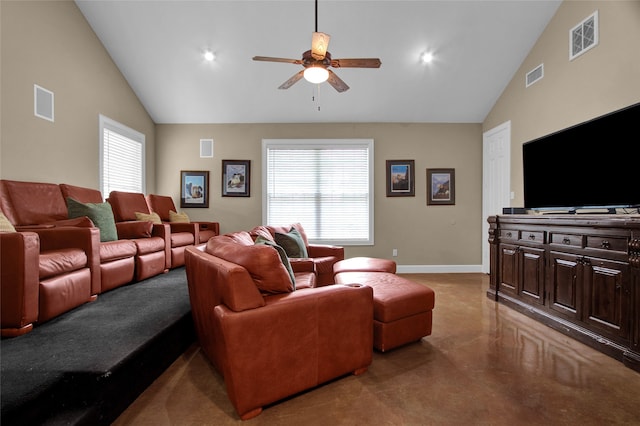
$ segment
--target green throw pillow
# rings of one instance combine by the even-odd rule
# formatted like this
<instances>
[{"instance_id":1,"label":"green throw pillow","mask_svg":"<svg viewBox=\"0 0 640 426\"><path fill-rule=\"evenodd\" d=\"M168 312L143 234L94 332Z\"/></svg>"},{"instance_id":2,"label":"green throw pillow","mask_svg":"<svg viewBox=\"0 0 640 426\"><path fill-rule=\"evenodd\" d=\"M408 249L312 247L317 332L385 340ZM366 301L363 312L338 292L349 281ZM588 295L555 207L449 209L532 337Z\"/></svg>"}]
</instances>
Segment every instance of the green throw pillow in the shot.
<instances>
[{"instance_id":1,"label":"green throw pillow","mask_svg":"<svg viewBox=\"0 0 640 426\"><path fill-rule=\"evenodd\" d=\"M283 264L287 270L290 276L294 291L296 289L295 282L295 276L288 257L285 250L280 246L274 242L265 238L261 236L258 236L255 241L255 244L258 245L258 244L267 245L275 248L278 252L280 256L281 260Z\"/></svg>"},{"instance_id":2,"label":"green throw pillow","mask_svg":"<svg viewBox=\"0 0 640 426\"><path fill-rule=\"evenodd\" d=\"M86 216L89 217L94 224L100 231L100 241L102 242L118 240L118 237L114 217L111 205L107 202L101 203L82 203L72 198L68 197L67 200L68 215L69 219Z\"/></svg>"},{"instance_id":3,"label":"green throw pillow","mask_svg":"<svg viewBox=\"0 0 640 426\"><path fill-rule=\"evenodd\" d=\"M296 258L308 258L308 254L302 237L298 230L293 228L286 234L275 232L275 239L276 243L282 247L285 251L289 257Z\"/></svg>"}]
</instances>

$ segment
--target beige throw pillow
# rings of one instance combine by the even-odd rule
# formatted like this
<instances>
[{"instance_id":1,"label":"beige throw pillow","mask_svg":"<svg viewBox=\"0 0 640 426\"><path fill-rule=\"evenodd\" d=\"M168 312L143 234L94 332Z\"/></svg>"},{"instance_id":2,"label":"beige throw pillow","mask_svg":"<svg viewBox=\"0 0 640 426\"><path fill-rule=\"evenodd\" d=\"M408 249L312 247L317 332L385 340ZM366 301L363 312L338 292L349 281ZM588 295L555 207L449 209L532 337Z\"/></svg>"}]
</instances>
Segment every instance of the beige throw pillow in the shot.
<instances>
[{"instance_id":1,"label":"beige throw pillow","mask_svg":"<svg viewBox=\"0 0 640 426\"><path fill-rule=\"evenodd\" d=\"M190 219L186 213L178 213L170 209L169 214L169 221L175 223L190 223Z\"/></svg>"},{"instance_id":2,"label":"beige throw pillow","mask_svg":"<svg viewBox=\"0 0 640 426\"><path fill-rule=\"evenodd\" d=\"M158 214L154 212L154 213L149 214L137 212L135 212L136 219L139 221L150 221L155 224L160 224L162 223L160 218Z\"/></svg>"},{"instance_id":3,"label":"beige throw pillow","mask_svg":"<svg viewBox=\"0 0 640 426\"><path fill-rule=\"evenodd\" d=\"M15 232L15 228L14 227L4 214L4 213L0 212L0 232Z\"/></svg>"}]
</instances>

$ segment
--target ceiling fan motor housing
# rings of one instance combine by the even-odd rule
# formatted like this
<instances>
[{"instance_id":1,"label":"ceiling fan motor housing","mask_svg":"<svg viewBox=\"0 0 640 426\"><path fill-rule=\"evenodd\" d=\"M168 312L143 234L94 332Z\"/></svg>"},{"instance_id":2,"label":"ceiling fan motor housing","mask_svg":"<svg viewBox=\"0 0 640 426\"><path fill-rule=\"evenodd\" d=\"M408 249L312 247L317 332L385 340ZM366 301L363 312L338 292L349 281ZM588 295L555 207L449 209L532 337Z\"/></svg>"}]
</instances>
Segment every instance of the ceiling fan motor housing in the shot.
<instances>
[{"instance_id":1,"label":"ceiling fan motor housing","mask_svg":"<svg viewBox=\"0 0 640 426\"><path fill-rule=\"evenodd\" d=\"M303 53L302 61L302 65L306 68L312 66L321 66L327 69L331 64L331 54L328 52L326 52L325 56L322 60L318 60L313 58L311 49Z\"/></svg>"}]
</instances>

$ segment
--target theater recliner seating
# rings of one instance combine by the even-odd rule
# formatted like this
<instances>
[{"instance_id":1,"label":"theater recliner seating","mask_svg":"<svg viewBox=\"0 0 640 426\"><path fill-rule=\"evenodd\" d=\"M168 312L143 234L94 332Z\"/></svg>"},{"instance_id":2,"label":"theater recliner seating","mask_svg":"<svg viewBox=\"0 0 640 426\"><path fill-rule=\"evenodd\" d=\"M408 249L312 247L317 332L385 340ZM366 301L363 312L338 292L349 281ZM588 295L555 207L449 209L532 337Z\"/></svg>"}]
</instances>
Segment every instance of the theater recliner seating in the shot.
<instances>
[{"instance_id":1,"label":"theater recliner seating","mask_svg":"<svg viewBox=\"0 0 640 426\"><path fill-rule=\"evenodd\" d=\"M171 224L170 217L170 211L178 212L173 201L172 197L168 196L153 194L148 194L147 199L150 207L153 212L157 213L163 222ZM219 222L193 221L189 223L196 224L196 240L195 245L205 243L212 237L219 235ZM174 232L173 224L172 226L172 232Z\"/></svg>"},{"instance_id":2,"label":"theater recliner seating","mask_svg":"<svg viewBox=\"0 0 640 426\"><path fill-rule=\"evenodd\" d=\"M0 244L2 248L1 267L1 333L3 337L12 337L24 334L32 330L34 323L42 323L52 319L61 314L97 298L91 287L90 252L98 249L99 237L98 229L93 228L59 227L55 228L40 229L36 232L0 232Z\"/></svg>"},{"instance_id":3,"label":"theater recliner seating","mask_svg":"<svg viewBox=\"0 0 640 426\"><path fill-rule=\"evenodd\" d=\"M41 250L47 251L58 247L65 248L78 248L85 252L87 259L87 266L90 271L90 289L91 295L99 295L101 286L100 273L99 243L100 239L99 231L87 217L68 219L67 207L59 185L50 183L14 181L4 179L0 181L0 209L9 221L18 232L27 231L38 233L42 230L68 226L80 228L80 231L74 231L72 242L55 242L56 234L65 239L68 234L57 234L53 232L42 233L40 244ZM2 257L9 251L3 245L2 250Z\"/></svg>"},{"instance_id":4,"label":"theater recliner seating","mask_svg":"<svg viewBox=\"0 0 640 426\"><path fill-rule=\"evenodd\" d=\"M245 420L260 414L263 407L346 374L362 374L372 361L373 322L373 304L371 287L357 285L350 286L334 285L317 288L304 288L293 291L291 279L276 249L265 245L254 245L253 240L246 231L232 234L212 237L204 248L190 247L186 249L186 268L193 319L201 347L217 371L223 376L228 396L241 419Z\"/></svg>"},{"instance_id":5,"label":"theater recliner seating","mask_svg":"<svg viewBox=\"0 0 640 426\"><path fill-rule=\"evenodd\" d=\"M18 232L0 232L1 262L0 295L2 336L8 337L28 333L35 323L42 323L96 298L100 288L99 255L100 233L87 218L67 219L66 205L59 187L54 184L0 180L0 208L7 220Z\"/></svg>"},{"instance_id":6,"label":"theater recliner seating","mask_svg":"<svg viewBox=\"0 0 640 426\"><path fill-rule=\"evenodd\" d=\"M114 241L106 241L100 242L99 251L100 255L101 293L105 292L123 285L130 283L134 280L135 266L135 257L137 253L137 249L136 245L132 240L124 239L119 239ZM61 191L65 199L70 198L82 203L100 203L104 202L101 192L95 189L87 188L66 184L60 184Z\"/></svg>"},{"instance_id":7,"label":"theater recliner seating","mask_svg":"<svg viewBox=\"0 0 640 426\"><path fill-rule=\"evenodd\" d=\"M135 261L135 280L139 281L168 271L171 266L171 232L168 224L154 224L148 221L141 221L137 220L135 213L150 213L144 194L115 191L111 191L107 200L112 206L119 239L130 239L135 243L137 251Z\"/></svg>"}]
</instances>

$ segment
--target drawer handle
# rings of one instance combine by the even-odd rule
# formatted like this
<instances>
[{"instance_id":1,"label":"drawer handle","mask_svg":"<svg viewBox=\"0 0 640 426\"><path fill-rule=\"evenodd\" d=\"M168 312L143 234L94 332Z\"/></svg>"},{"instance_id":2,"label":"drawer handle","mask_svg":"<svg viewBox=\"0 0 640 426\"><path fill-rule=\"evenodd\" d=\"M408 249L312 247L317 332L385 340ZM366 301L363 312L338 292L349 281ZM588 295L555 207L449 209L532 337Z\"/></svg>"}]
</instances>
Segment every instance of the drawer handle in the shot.
<instances>
[{"instance_id":1,"label":"drawer handle","mask_svg":"<svg viewBox=\"0 0 640 426\"><path fill-rule=\"evenodd\" d=\"M507 231L506 236L510 238L511 236L512 238L512 233L510 232L508 232Z\"/></svg>"},{"instance_id":2,"label":"drawer handle","mask_svg":"<svg viewBox=\"0 0 640 426\"><path fill-rule=\"evenodd\" d=\"M562 242L567 245L571 243L570 239L568 238L564 238Z\"/></svg>"},{"instance_id":3,"label":"drawer handle","mask_svg":"<svg viewBox=\"0 0 640 426\"><path fill-rule=\"evenodd\" d=\"M611 247L611 245L609 241L605 240L601 242L601 248L606 249L610 249Z\"/></svg>"},{"instance_id":4,"label":"drawer handle","mask_svg":"<svg viewBox=\"0 0 640 426\"><path fill-rule=\"evenodd\" d=\"M535 240L536 238L535 234L529 234L528 238L530 239L528 240Z\"/></svg>"}]
</instances>

